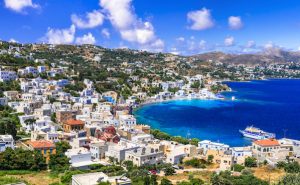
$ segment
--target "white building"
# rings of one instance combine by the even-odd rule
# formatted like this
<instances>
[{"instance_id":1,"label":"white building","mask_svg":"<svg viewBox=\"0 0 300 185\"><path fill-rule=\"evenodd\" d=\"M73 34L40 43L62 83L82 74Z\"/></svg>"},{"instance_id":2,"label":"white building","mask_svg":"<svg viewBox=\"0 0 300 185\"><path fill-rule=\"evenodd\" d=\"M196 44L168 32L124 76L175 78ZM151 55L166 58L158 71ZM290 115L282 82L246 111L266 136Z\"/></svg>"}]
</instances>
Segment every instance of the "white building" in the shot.
<instances>
[{"instance_id":1,"label":"white building","mask_svg":"<svg viewBox=\"0 0 300 185\"><path fill-rule=\"evenodd\" d=\"M147 147L142 147L144 148L140 148L128 151L125 152L125 160L127 160L132 161L134 165L139 166L141 166L147 164L153 165L154 164L160 164L162 163L164 159L164 155L163 152L153 148Z\"/></svg>"},{"instance_id":2,"label":"white building","mask_svg":"<svg viewBox=\"0 0 300 185\"><path fill-rule=\"evenodd\" d=\"M10 135L0 135L0 152L2 152L6 150L6 148L10 148L14 149L14 140L12 136Z\"/></svg>"},{"instance_id":3,"label":"white building","mask_svg":"<svg viewBox=\"0 0 300 185\"><path fill-rule=\"evenodd\" d=\"M133 150L139 148L138 144L133 143L125 140L121 140L118 144L113 143L109 143L108 147L108 151L105 153L105 157L107 158L111 157L115 159L119 162L125 160L125 152L128 151Z\"/></svg>"},{"instance_id":4,"label":"white building","mask_svg":"<svg viewBox=\"0 0 300 185\"><path fill-rule=\"evenodd\" d=\"M202 140L204 141L200 141L198 144L199 148L203 149L203 151L205 154L207 150L212 150L225 151L229 150L229 145L228 145L221 143L213 142L209 140Z\"/></svg>"},{"instance_id":5,"label":"white building","mask_svg":"<svg viewBox=\"0 0 300 185\"><path fill-rule=\"evenodd\" d=\"M90 151L93 159L101 159L105 158L105 152L107 152L108 148L107 143L106 145L105 141L100 140L95 142L95 141L90 144Z\"/></svg>"},{"instance_id":6,"label":"white building","mask_svg":"<svg viewBox=\"0 0 300 185\"><path fill-rule=\"evenodd\" d=\"M4 82L9 81L16 80L17 76L16 72L12 71L4 71L0 69L0 82Z\"/></svg>"},{"instance_id":7,"label":"white building","mask_svg":"<svg viewBox=\"0 0 300 185\"><path fill-rule=\"evenodd\" d=\"M37 69L38 72L41 73L46 72L46 67L44 66L38 66Z\"/></svg>"},{"instance_id":8,"label":"white building","mask_svg":"<svg viewBox=\"0 0 300 185\"><path fill-rule=\"evenodd\" d=\"M119 118L120 125L129 126L137 125L136 124L136 118L132 115L120 115Z\"/></svg>"},{"instance_id":9,"label":"white building","mask_svg":"<svg viewBox=\"0 0 300 185\"><path fill-rule=\"evenodd\" d=\"M0 106L4 106L8 104L8 99L6 98L0 98Z\"/></svg>"},{"instance_id":10,"label":"white building","mask_svg":"<svg viewBox=\"0 0 300 185\"><path fill-rule=\"evenodd\" d=\"M65 154L69 159L70 157L70 162L72 167L77 168L84 169L88 169L90 165L96 164L100 164L100 161L98 160L92 160L91 152L89 151L85 148L78 148L74 149L70 149L65 152Z\"/></svg>"}]
</instances>

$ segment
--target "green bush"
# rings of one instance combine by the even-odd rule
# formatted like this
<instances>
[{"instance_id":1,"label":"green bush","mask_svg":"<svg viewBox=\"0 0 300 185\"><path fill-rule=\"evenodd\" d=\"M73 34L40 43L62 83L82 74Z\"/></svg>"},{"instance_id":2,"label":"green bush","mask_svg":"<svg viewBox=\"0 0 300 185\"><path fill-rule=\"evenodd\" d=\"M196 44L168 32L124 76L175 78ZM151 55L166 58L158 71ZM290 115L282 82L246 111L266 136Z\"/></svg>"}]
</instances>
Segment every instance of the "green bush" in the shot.
<instances>
[{"instance_id":1,"label":"green bush","mask_svg":"<svg viewBox=\"0 0 300 185\"><path fill-rule=\"evenodd\" d=\"M245 166L248 167L256 167L257 166L257 162L256 158L252 157L247 157L245 160Z\"/></svg>"},{"instance_id":2,"label":"green bush","mask_svg":"<svg viewBox=\"0 0 300 185\"><path fill-rule=\"evenodd\" d=\"M185 165L194 167L195 168L204 168L207 166L205 165L206 163L205 161L201 159L193 158L194 159L186 160L184 163Z\"/></svg>"},{"instance_id":3,"label":"green bush","mask_svg":"<svg viewBox=\"0 0 300 185\"><path fill-rule=\"evenodd\" d=\"M234 164L232 168L233 171L238 172L243 172L241 171L245 169L245 167L243 166L238 164Z\"/></svg>"}]
</instances>

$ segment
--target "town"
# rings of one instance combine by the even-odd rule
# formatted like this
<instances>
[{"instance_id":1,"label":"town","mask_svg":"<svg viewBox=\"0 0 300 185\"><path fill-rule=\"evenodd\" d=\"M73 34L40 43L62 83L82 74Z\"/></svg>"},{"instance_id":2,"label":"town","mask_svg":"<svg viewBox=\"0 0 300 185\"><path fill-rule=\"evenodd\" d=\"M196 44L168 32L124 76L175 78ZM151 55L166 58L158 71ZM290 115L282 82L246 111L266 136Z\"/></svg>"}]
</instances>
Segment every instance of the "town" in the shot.
<instances>
[{"instance_id":1,"label":"town","mask_svg":"<svg viewBox=\"0 0 300 185\"><path fill-rule=\"evenodd\" d=\"M24 45L6 42L0 42L0 173L5 180L20 184L64 184L81 185L114 184L126 185L133 184L194 184L230 184L247 178L247 184L284 184L285 178L292 178L291 174L300 172L300 141L289 138L266 139L253 141L251 146L230 147L229 145L200 138L186 138L178 136L171 136L142 123L138 123L134 115L134 110L145 104L178 99L223 99L219 92L231 90L223 81L238 80L250 80L272 78L298 78L300 74L300 65L293 62L288 63L254 64L229 64L211 60L199 61L195 58L178 56L170 54L156 54L125 49L111 50L89 45L77 46L68 46L36 44ZM38 182L31 182L29 176L33 174L45 173L56 177Z\"/></svg>"}]
</instances>

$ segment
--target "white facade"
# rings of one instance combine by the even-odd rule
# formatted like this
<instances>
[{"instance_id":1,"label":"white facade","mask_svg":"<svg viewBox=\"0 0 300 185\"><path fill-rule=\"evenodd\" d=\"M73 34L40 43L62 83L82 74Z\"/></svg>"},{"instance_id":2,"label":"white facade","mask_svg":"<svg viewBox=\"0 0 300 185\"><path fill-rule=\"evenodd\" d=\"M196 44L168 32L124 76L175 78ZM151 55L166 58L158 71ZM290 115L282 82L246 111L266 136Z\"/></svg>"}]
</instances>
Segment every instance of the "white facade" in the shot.
<instances>
[{"instance_id":1,"label":"white facade","mask_svg":"<svg viewBox=\"0 0 300 185\"><path fill-rule=\"evenodd\" d=\"M10 148L14 149L14 140L12 136L10 135L0 135L0 152L2 152L6 150L6 148Z\"/></svg>"},{"instance_id":2,"label":"white facade","mask_svg":"<svg viewBox=\"0 0 300 185\"><path fill-rule=\"evenodd\" d=\"M203 149L203 151L205 154L207 150L217 150L224 151L229 150L229 145L228 145L221 143L214 142L207 140L202 140L204 141L200 141L198 144L199 148Z\"/></svg>"},{"instance_id":3,"label":"white facade","mask_svg":"<svg viewBox=\"0 0 300 185\"><path fill-rule=\"evenodd\" d=\"M6 98L0 98L0 106L4 106L8 104L8 99Z\"/></svg>"},{"instance_id":4,"label":"white facade","mask_svg":"<svg viewBox=\"0 0 300 185\"><path fill-rule=\"evenodd\" d=\"M107 159L108 158L111 157L117 159L118 162L125 160L125 152L128 151L133 150L139 148L139 146L137 144L131 143L127 141L122 140L118 143L119 144L109 143L108 148L108 150L105 155Z\"/></svg>"},{"instance_id":5,"label":"white facade","mask_svg":"<svg viewBox=\"0 0 300 185\"><path fill-rule=\"evenodd\" d=\"M4 71L0 69L0 82L4 82L9 81L16 80L17 76L16 72L12 71Z\"/></svg>"},{"instance_id":6,"label":"white facade","mask_svg":"<svg viewBox=\"0 0 300 185\"><path fill-rule=\"evenodd\" d=\"M144 148L140 148L128 151L125 152L125 160L127 160L132 161L134 165L139 166L141 166L147 164L153 165L154 164L158 164L162 163L164 159L164 155L163 152L153 148L147 147L142 147Z\"/></svg>"},{"instance_id":7,"label":"white facade","mask_svg":"<svg viewBox=\"0 0 300 185\"><path fill-rule=\"evenodd\" d=\"M132 115L120 115L119 117L120 125L124 125L129 126L136 125L136 118Z\"/></svg>"}]
</instances>

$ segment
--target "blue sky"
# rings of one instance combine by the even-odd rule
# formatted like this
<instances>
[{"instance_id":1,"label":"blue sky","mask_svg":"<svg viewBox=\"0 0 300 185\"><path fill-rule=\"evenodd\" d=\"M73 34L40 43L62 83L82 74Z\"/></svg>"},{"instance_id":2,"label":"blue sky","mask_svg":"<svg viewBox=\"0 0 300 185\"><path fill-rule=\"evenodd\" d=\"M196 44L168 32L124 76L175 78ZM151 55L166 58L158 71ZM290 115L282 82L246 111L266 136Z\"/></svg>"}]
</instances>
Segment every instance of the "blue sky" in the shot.
<instances>
[{"instance_id":1,"label":"blue sky","mask_svg":"<svg viewBox=\"0 0 300 185\"><path fill-rule=\"evenodd\" d=\"M57 44L82 44L89 43L111 48L126 47L136 49L169 52L187 55L212 51L221 51L237 53L255 52L267 49L280 48L295 50L300 50L300 2L296 0L194 0L76 0L0 0L0 39L5 40L17 41L22 43L43 42Z\"/></svg>"}]
</instances>

